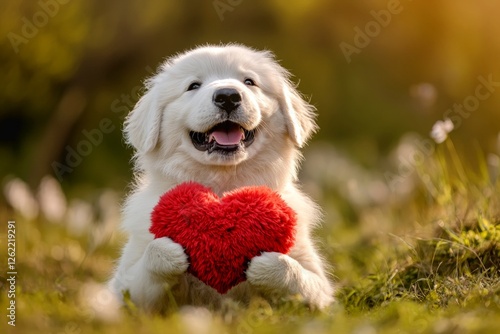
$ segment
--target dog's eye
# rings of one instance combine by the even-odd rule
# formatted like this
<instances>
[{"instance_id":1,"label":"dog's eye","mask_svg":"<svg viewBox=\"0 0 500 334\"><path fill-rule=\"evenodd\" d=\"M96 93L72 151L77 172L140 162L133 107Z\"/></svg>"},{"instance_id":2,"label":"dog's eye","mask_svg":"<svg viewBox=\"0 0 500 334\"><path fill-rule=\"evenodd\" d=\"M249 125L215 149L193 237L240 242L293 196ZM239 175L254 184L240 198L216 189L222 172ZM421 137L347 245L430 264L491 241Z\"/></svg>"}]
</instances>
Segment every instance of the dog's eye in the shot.
<instances>
[{"instance_id":1,"label":"dog's eye","mask_svg":"<svg viewBox=\"0 0 500 334\"><path fill-rule=\"evenodd\" d=\"M255 82L251 79L250 78L246 78L244 81L244 84L250 86L255 86Z\"/></svg>"},{"instance_id":2,"label":"dog's eye","mask_svg":"<svg viewBox=\"0 0 500 334\"><path fill-rule=\"evenodd\" d=\"M188 91L194 90L200 88L201 84L202 83L196 82L191 83L188 87L187 90Z\"/></svg>"}]
</instances>

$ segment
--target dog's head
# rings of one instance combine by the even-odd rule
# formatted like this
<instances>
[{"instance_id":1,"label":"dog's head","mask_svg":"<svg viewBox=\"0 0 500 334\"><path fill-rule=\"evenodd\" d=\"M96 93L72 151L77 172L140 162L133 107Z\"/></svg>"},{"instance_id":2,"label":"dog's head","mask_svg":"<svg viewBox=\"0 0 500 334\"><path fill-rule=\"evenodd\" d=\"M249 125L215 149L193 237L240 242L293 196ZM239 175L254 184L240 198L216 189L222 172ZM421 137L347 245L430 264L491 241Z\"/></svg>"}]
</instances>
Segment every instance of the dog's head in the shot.
<instances>
[{"instance_id":1,"label":"dog's head","mask_svg":"<svg viewBox=\"0 0 500 334\"><path fill-rule=\"evenodd\" d=\"M146 86L147 90L125 121L125 132L128 142L134 146L138 156L144 155L157 151L165 157L188 159L207 165L237 165L267 150L278 152L285 147L302 147L316 129L314 108L302 98L289 79L289 73L276 62L272 53L265 51L257 51L238 45L208 46L195 49L167 60L161 67L158 74L148 80Z\"/></svg>"}]
</instances>

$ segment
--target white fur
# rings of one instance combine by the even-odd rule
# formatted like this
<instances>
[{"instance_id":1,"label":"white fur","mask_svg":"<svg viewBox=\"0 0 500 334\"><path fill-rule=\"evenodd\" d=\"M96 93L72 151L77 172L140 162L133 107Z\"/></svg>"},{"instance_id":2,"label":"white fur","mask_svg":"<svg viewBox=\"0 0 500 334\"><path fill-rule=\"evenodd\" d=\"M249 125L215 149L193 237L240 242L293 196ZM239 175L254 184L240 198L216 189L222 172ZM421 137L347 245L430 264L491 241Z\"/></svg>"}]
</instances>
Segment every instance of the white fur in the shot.
<instances>
[{"instance_id":1,"label":"white fur","mask_svg":"<svg viewBox=\"0 0 500 334\"><path fill-rule=\"evenodd\" d=\"M169 297L173 296L178 304L201 305L219 307L224 298L231 298L245 302L253 295L280 297L299 295L311 307L324 308L333 302L333 289L325 274L323 264L315 249L309 233L321 216L317 206L296 187L298 163L301 157L298 148L302 147L316 129L314 108L303 100L289 80L289 73L276 63L271 52L254 50L238 45L200 47L167 60L156 75L147 82L147 91L125 121L125 134L128 141L136 150L135 158L137 177L135 188L125 201L123 211L123 227L129 236L110 286L119 297L128 290L133 301L148 311L165 311L169 305ZM186 272L188 261L182 247L168 238L155 239L149 231L150 215L160 196L173 187L185 181L195 181L210 187L219 195L242 186L265 185L278 192L298 216L296 242L289 254L265 253L252 259L247 270L247 280L231 290L225 295L221 295ZM205 132L224 119L224 115L211 101L215 90L222 87L235 89L242 95L242 106L231 114L232 119L248 130L257 128L254 144L229 157L215 152L210 154L196 150L189 137L189 131ZM199 89L187 91L187 87L194 81L202 83ZM254 79L256 86L244 85L245 78Z\"/></svg>"}]
</instances>

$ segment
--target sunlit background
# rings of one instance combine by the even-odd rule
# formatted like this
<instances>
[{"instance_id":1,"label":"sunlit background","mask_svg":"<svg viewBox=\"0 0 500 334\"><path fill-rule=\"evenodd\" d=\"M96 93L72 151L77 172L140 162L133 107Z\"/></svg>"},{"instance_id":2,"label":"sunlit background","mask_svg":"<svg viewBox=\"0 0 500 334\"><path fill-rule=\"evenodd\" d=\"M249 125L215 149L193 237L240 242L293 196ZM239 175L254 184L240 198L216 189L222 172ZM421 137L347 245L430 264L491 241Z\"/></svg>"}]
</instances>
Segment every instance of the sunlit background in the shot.
<instances>
[{"instance_id":1,"label":"sunlit background","mask_svg":"<svg viewBox=\"0 0 500 334\"><path fill-rule=\"evenodd\" d=\"M125 117L140 97L142 84L165 58L199 45L235 42L273 51L283 66L292 72L301 92L318 108L320 131L307 147L300 177L305 189L325 210L325 227L317 231L325 257L335 268L335 277L344 288L340 298L346 308L379 305L390 298L364 282L373 282L373 273L383 282L392 282L412 264L409 254L397 260L388 260L403 243L398 238L406 231L414 239L419 228L432 230L479 217L489 217L498 227L498 181L500 165L500 1L415 0L218 0L196 1L151 0L1 0L0 5L0 220L18 219L19 265L24 278L18 282L27 302L19 304L19 313L31 315L24 328L52 328L53 324L65 326L74 313L83 327L94 319L117 319L109 304L94 296L102 296L123 238L116 236L120 205L132 179L131 150L124 142L121 129ZM95 312L91 318L80 310L89 303ZM6 241L6 228L2 222L0 236ZM454 294L449 300L466 300ZM454 255L444 249L443 258ZM453 281L449 290L461 286ZM485 318L478 312L477 324ZM430 288L443 285L429 283ZM409 286L415 282L411 275Z\"/></svg>"},{"instance_id":2,"label":"sunlit background","mask_svg":"<svg viewBox=\"0 0 500 334\"><path fill-rule=\"evenodd\" d=\"M318 109L321 130L313 142L325 141L368 168L386 167L384 159L397 145L404 134L414 132L428 138L432 125L438 120L454 116L459 118L452 134L457 145L473 156L477 145L487 151L493 149L500 126L500 22L498 18L500 3L493 1L293 1L176 1L70 0L15 1L7 0L0 3L0 71L2 78L0 93L0 175L13 175L26 180L31 187L37 187L45 175L56 175L54 161L67 165L68 148L87 155L68 169L61 171L63 188L69 192L87 192L96 187L109 187L123 192L130 178L130 151L123 143L121 129L124 116L140 95L140 86L164 58L201 44L237 42L261 49L271 49L283 65L293 73L300 89ZM466 117L446 111L475 93L476 88L481 82L478 77L494 81L493 92ZM101 139L97 135L90 148L80 143L86 140L85 131L99 130L103 119L110 121L109 130Z\"/></svg>"}]
</instances>

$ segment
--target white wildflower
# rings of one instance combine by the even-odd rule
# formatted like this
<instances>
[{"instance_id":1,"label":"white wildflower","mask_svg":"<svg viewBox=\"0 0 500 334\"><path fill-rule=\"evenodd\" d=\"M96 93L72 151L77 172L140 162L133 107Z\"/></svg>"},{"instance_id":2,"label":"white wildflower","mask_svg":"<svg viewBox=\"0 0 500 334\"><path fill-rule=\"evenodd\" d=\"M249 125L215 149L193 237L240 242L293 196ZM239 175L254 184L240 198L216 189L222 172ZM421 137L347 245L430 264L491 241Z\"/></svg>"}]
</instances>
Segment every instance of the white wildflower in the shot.
<instances>
[{"instance_id":1,"label":"white wildflower","mask_svg":"<svg viewBox=\"0 0 500 334\"><path fill-rule=\"evenodd\" d=\"M185 306L187 307L182 307L179 313L182 324L183 323L186 333L191 333L202 334L214 332L212 330L213 320L212 315L209 310L203 307Z\"/></svg>"},{"instance_id":2,"label":"white wildflower","mask_svg":"<svg viewBox=\"0 0 500 334\"><path fill-rule=\"evenodd\" d=\"M63 191L60 185L53 177L49 176L45 176L41 181L38 192L38 198L40 209L44 215L49 221L58 223L62 221L67 210L67 201Z\"/></svg>"},{"instance_id":3,"label":"white wildflower","mask_svg":"<svg viewBox=\"0 0 500 334\"><path fill-rule=\"evenodd\" d=\"M432 128L430 135L434 140L435 142L439 144L445 141L448 135L454 128L453 122L449 119L447 119L443 121L440 120L435 123Z\"/></svg>"},{"instance_id":4,"label":"white wildflower","mask_svg":"<svg viewBox=\"0 0 500 334\"><path fill-rule=\"evenodd\" d=\"M75 236L80 236L89 231L92 225L93 217L93 212L92 205L85 201L78 199L73 199L70 203L67 212L66 220L67 222L67 228L70 233Z\"/></svg>"},{"instance_id":5,"label":"white wildflower","mask_svg":"<svg viewBox=\"0 0 500 334\"><path fill-rule=\"evenodd\" d=\"M4 193L8 203L18 212L23 216L28 219L33 219L37 217L39 213L39 208L38 203L35 198L29 186L25 182L18 178L15 178L7 182L4 189Z\"/></svg>"},{"instance_id":6,"label":"white wildflower","mask_svg":"<svg viewBox=\"0 0 500 334\"><path fill-rule=\"evenodd\" d=\"M98 319L105 322L112 323L119 321L121 317L120 308L120 303L114 295L105 285L93 281L84 283L79 292L80 297L80 301L83 307L82 313L90 319L88 320Z\"/></svg>"},{"instance_id":7,"label":"white wildflower","mask_svg":"<svg viewBox=\"0 0 500 334\"><path fill-rule=\"evenodd\" d=\"M413 85L410 89L410 94L411 96L419 106L425 109L432 107L435 103L437 99L437 90L435 86L429 83L423 83Z\"/></svg>"}]
</instances>

